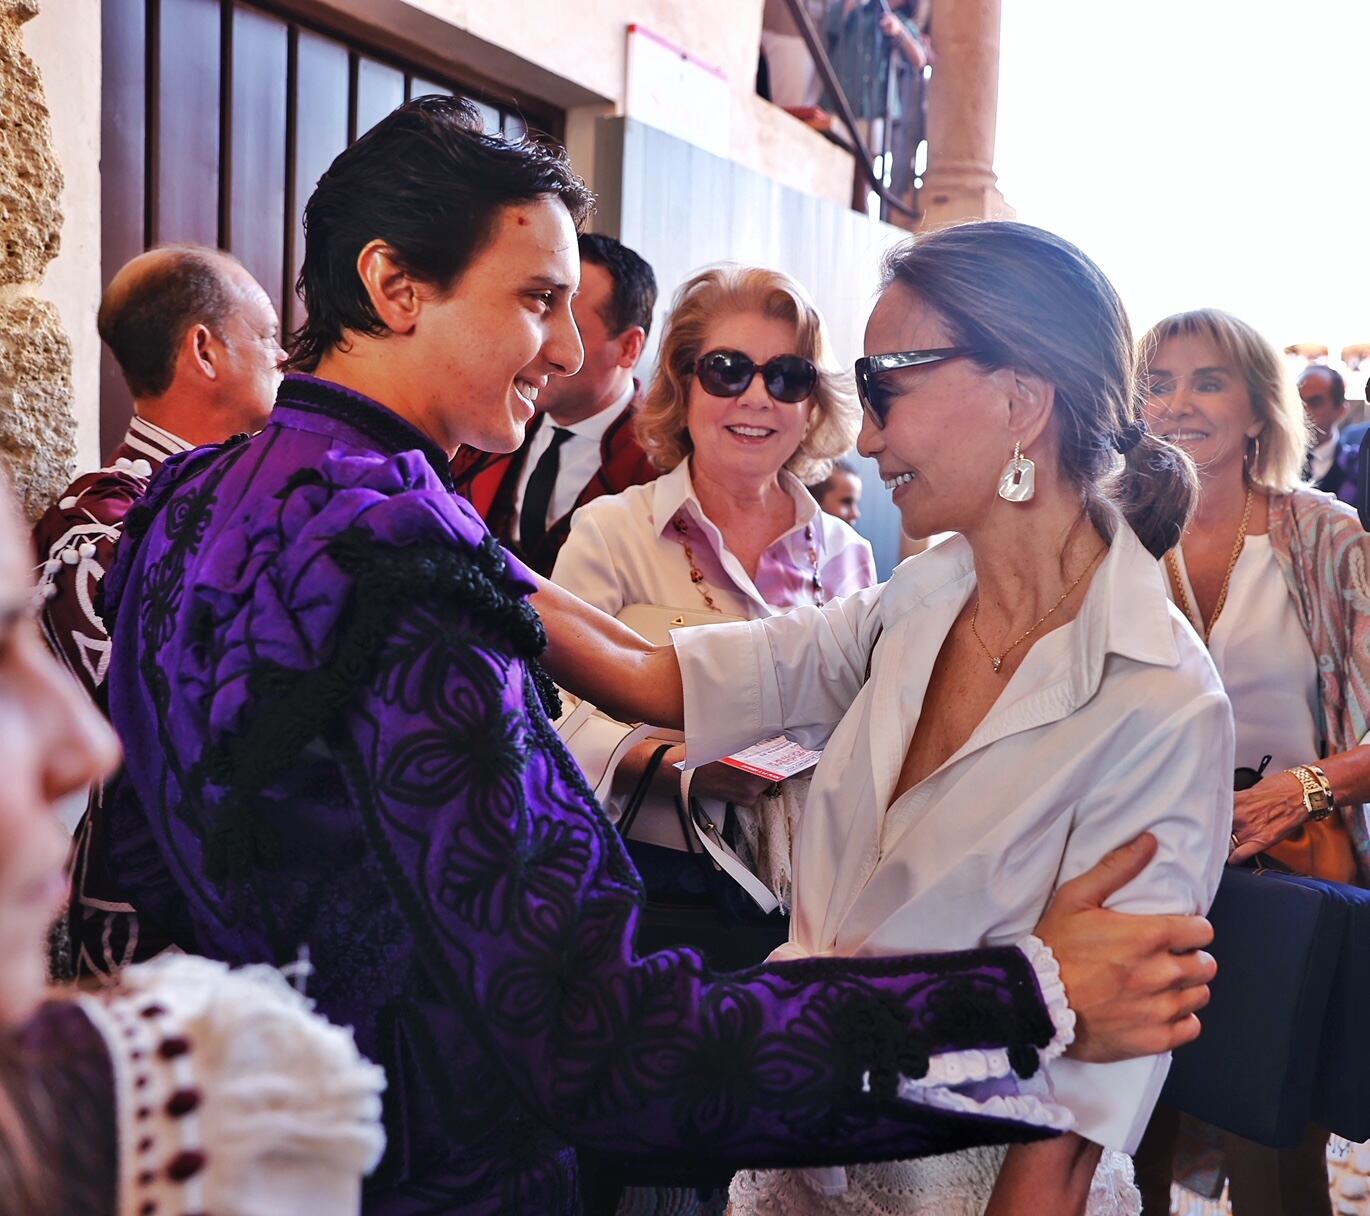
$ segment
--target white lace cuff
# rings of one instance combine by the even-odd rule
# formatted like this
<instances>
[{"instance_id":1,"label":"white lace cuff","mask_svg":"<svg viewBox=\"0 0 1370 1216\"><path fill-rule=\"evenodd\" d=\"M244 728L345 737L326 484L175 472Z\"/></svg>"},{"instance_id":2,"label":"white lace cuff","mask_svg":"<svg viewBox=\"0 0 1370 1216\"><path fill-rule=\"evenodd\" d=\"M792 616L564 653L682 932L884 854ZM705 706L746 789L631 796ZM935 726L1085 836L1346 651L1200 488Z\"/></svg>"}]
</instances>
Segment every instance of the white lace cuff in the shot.
<instances>
[{"instance_id":1,"label":"white lace cuff","mask_svg":"<svg viewBox=\"0 0 1370 1216\"><path fill-rule=\"evenodd\" d=\"M1050 947L1035 935L1029 935L1017 944L1035 972L1041 996L1053 1023L1054 1033L1052 1040L1039 1056L1044 1065L1061 1056L1075 1039L1076 1015L1069 1005L1058 963Z\"/></svg>"},{"instance_id":2,"label":"white lace cuff","mask_svg":"<svg viewBox=\"0 0 1370 1216\"><path fill-rule=\"evenodd\" d=\"M126 969L117 988L78 1000L107 1043L114 1075L119 1125L119 1216L156 1212L212 1212L217 1216L253 1216L310 1211L344 1214L358 1211L361 1176L375 1166L385 1145L380 1123L383 1072L359 1056L349 1031L327 1024L275 969L260 966L231 971L221 963L178 954Z\"/></svg>"},{"instance_id":3,"label":"white lace cuff","mask_svg":"<svg viewBox=\"0 0 1370 1216\"><path fill-rule=\"evenodd\" d=\"M898 1094L906 1100L953 1111L1010 1119L1039 1126L1062 1130L1071 1126L1074 1118L1067 1109L1025 1090L1045 1087L1025 1086L1014 1075L1007 1048L959 1050L931 1055L927 1073L920 1079L901 1078ZM1049 947L1035 936L1028 936L1018 945L1034 971L1041 995L1055 1030L1049 1043L1038 1054L1042 1066L1059 1057L1075 1038L1075 1012L1069 1008L1057 961ZM1001 1092L1010 1083L1015 1092Z\"/></svg>"}]
</instances>

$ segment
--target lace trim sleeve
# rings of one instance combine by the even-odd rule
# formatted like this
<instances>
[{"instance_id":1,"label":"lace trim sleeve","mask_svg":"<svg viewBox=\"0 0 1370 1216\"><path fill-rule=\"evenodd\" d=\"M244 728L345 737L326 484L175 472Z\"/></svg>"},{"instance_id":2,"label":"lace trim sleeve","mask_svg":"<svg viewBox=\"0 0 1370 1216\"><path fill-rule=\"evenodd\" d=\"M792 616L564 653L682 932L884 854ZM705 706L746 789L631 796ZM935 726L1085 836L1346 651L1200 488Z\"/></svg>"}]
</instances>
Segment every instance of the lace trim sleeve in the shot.
<instances>
[{"instance_id":1,"label":"lace trim sleeve","mask_svg":"<svg viewBox=\"0 0 1370 1216\"><path fill-rule=\"evenodd\" d=\"M1073 1116L1065 1107L1044 1100L1043 1095L1028 1091L1041 1088L1018 1081L1008 1048L954 1050L930 1056L927 1074L920 1079L901 1078L898 1095L905 1100L941 1109L1006 1118L1063 1131L1073 1124ZM1076 1018L1068 1003L1057 960L1047 944L1031 934L1018 944L1033 971L1053 1027L1053 1035L1046 1047L1039 1049L1038 1060L1044 1066L1061 1056L1074 1039ZM1004 1092L1006 1083L1013 1092Z\"/></svg>"},{"instance_id":2,"label":"lace trim sleeve","mask_svg":"<svg viewBox=\"0 0 1370 1216\"><path fill-rule=\"evenodd\" d=\"M261 966L232 971L221 963L184 955L171 955L125 970L119 987L101 995L79 997L81 1007L107 1044L115 1082L119 1145L119 1216L150 1212L213 1212L218 1216L243 1216L262 1211L357 1211L361 1176L375 1167L385 1144L379 1124L384 1075L358 1054L349 1031L327 1024L275 969Z\"/></svg>"}]
</instances>

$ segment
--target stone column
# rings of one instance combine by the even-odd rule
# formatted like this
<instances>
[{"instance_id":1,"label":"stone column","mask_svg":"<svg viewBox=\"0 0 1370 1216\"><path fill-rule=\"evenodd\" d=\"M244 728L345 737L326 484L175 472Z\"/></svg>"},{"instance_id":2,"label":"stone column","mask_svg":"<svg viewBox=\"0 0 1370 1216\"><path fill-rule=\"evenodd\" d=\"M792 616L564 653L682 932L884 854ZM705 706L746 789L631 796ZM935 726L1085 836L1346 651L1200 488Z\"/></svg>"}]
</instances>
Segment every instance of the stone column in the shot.
<instances>
[{"instance_id":1,"label":"stone column","mask_svg":"<svg viewBox=\"0 0 1370 1216\"><path fill-rule=\"evenodd\" d=\"M62 176L53 152L49 116L38 71L23 49L21 27L38 12L38 0L0 0L0 462L9 471L27 515L35 519L70 481L75 456L76 428L72 412L71 349L54 306L33 294L45 270L58 251L62 221L60 202Z\"/></svg>"},{"instance_id":2,"label":"stone column","mask_svg":"<svg viewBox=\"0 0 1370 1216\"><path fill-rule=\"evenodd\" d=\"M924 230L962 220L1011 217L1013 213L998 190L993 166L997 112L1001 0L936 0L931 38L936 56L929 97L929 164L919 199L925 211Z\"/></svg>"}]
</instances>

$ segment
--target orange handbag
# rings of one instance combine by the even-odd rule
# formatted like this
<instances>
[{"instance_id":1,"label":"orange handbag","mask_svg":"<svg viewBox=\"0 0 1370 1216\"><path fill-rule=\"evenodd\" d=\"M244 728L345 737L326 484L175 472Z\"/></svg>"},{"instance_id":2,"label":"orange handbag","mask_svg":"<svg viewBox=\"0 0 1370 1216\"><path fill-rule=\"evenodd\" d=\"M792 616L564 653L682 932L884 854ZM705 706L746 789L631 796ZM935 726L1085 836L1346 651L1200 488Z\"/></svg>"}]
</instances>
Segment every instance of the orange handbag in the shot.
<instances>
[{"instance_id":1,"label":"orange handbag","mask_svg":"<svg viewBox=\"0 0 1370 1216\"><path fill-rule=\"evenodd\" d=\"M1296 873L1342 884L1355 885L1357 874L1356 864L1349 834L1338 812L1324 820L1306 823L1282 841L1266 850L1262 855Z\"/></svg>"},{"instance_id":2,"label":"orange handbag","mask_svg":"<svg viewBox=\"0 0 1370 1216\"><path fill-rule=\"evenodd\" d=\"M1357 885L1357 867L1348 831L1339 813L1335 813L1326 819L1306 823L1289 836L1257 856L1255 866L1289 872L1347 885ZM1257 768L1238 767L1234 775L1234 789L1239 792L1251 788L1262 780L1272 756L1266 754Z\"/></svg>"}]
</instances>

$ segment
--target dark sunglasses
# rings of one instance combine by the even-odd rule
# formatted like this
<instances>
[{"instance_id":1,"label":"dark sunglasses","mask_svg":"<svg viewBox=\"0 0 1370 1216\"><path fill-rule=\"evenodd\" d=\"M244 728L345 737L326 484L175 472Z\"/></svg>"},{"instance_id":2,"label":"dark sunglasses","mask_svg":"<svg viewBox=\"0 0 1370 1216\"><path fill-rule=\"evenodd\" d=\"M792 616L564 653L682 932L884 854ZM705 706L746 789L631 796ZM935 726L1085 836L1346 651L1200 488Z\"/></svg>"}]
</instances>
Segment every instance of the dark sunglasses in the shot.
<instances>
[{"instance_id":1,"label":"dark sunglasses","mask_svg":"<svg viewBox=\"0 0 1370 1216\"><path fill-rule=\"evenodd\" d=\"M934 364L957 358L974 355L968 347L945 347L931 349L889 353L859 358L855 363L855 380L860 403L872 422L882 430L885 426L893 403L898 394L879 389L877 382L878 378L889 373L912 367Z\"/></svg>"},{"instance_id":2,"label":"dark sunglasses","mask_svg":"<svg viewBox=\"0 0 1370 1216\"><path fill-rule=\"evenodd\" d=\"M789 403L798 403L811 396L818 382L818 370L811 361L797 355L778 355L758 367L750 357L738 350L717 349L702 355L696 362L695 373L700 385L712 396L727 398L739 397L746 389L759 371L766 390L774 400Z\"/></svg>"}]
</instances>

